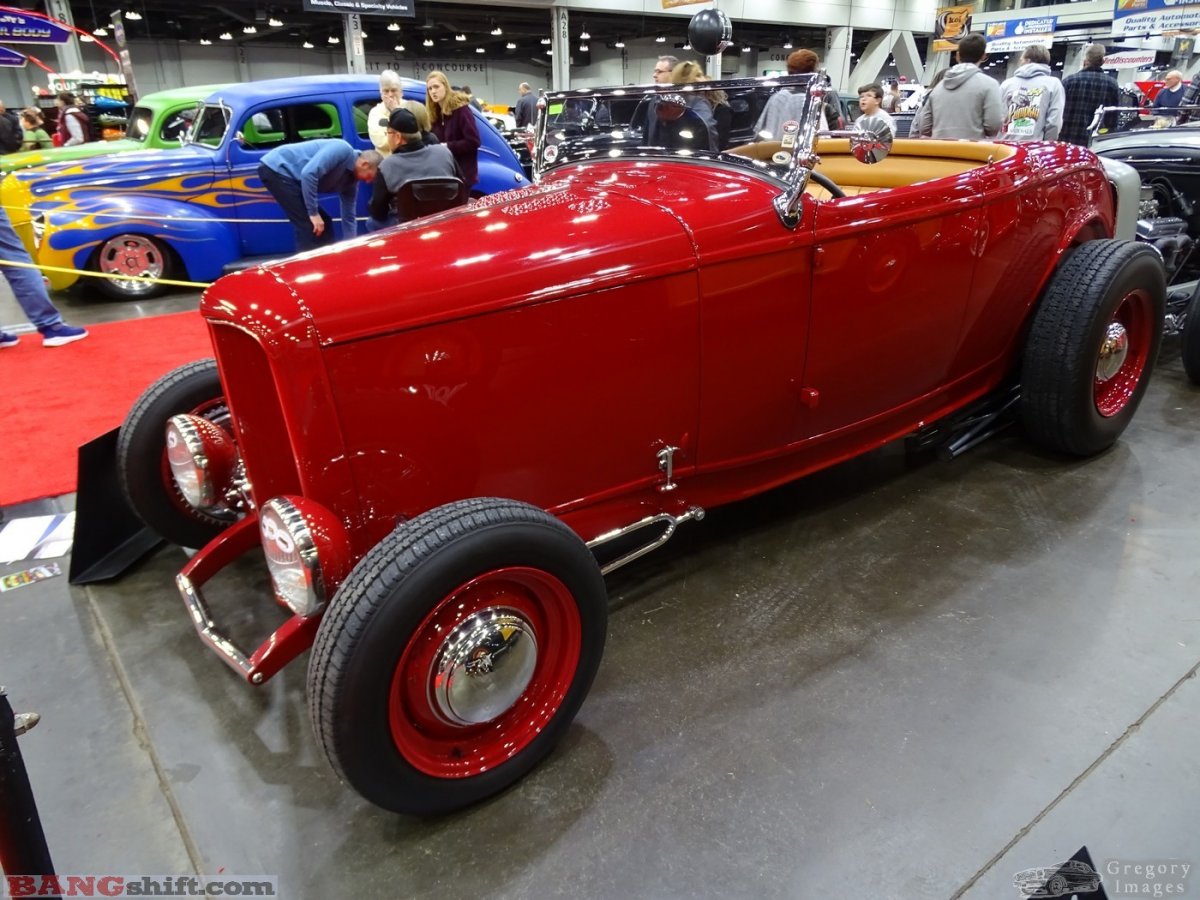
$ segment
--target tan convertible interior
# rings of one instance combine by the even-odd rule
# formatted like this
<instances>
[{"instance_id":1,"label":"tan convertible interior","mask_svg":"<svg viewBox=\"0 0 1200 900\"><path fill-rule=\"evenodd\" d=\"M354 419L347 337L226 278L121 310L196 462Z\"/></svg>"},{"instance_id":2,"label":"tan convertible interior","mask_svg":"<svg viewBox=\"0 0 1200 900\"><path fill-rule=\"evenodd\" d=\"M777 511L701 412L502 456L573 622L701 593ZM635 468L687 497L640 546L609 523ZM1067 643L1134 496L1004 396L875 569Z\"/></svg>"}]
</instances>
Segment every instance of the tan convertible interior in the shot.
<instances>
[{"instance_id":1,"label":"tan convertible interior","mask_svg":"<svg viewBox=\"0 0 1200 900\"><path fill-rule=\"evenodd\" d=\"M1007 158L1017 151L1013 146L982 142L934 140L928 139L897 139L888 157L879 163L868 165L859 162L850 155L849 140L842 138L818 140L817 150L820 160L815 170L829 177L849 196L918 183L965 172ZM731 149L727 152L767 161L782 148L779 141L763 141ZM819 185L810 181L806 191L819 199L828 199L832 195Z\"/></svg>"}]
</instances>

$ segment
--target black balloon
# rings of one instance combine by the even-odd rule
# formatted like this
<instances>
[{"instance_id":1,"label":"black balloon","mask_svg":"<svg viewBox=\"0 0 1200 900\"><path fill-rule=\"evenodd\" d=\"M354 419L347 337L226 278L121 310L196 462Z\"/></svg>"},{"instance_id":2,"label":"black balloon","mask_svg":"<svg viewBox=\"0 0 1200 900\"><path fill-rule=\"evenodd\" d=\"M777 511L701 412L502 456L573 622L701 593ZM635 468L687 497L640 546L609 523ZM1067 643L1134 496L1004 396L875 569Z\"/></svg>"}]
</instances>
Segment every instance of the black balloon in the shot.
<instances>
[{"instance_id":1,"label":"black balloon","mask_svg":"<svg viewBox=\"0 0 1200 900\"><path fill-rule=\"evenodd\" d=\"M695 14L690 21L688 28L689 42L696 51L706 55L714 55L723 51L732 45L732 22L724 11L714 9L705 9Z\"/></svg>"}]
</instances>

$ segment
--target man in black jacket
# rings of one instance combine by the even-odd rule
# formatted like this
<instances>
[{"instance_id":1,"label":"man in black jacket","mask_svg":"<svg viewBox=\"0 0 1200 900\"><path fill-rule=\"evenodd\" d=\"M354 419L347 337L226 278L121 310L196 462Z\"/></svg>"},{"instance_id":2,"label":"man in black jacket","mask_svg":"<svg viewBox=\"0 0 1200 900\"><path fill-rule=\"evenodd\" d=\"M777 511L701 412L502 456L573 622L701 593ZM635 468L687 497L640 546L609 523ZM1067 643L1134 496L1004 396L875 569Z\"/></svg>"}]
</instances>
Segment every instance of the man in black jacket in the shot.
<instances>
[{"instance_id":1,"label":"man in black jacket","mask_svg":"<svg viewBox=\"0 0 1200 900\"><path fill-rule=\"evenodd\" d=\"M23 135L19 120L15 112L8 111L4 103L0 100L0 152L5 154L15 152L21 149L23 141Z\"/></svg>"},{"instance_id":2,"label":"man in black jacket","mask_svg":"<svg viewBox=\"0 0 1200 900\"><path fill-rule=\"evenodd\" d=\"M374 230L397 222L392 209L395 196L407 182L420 178L451 177L462 179L462 172L447 146L441 143L425 144L415 116L407 109L401 108L392 112L388 122L387 135L392 152L380 165L378 175L375 180L369 205L370 219L367 230Z\"/></svg>"}]
</instances>

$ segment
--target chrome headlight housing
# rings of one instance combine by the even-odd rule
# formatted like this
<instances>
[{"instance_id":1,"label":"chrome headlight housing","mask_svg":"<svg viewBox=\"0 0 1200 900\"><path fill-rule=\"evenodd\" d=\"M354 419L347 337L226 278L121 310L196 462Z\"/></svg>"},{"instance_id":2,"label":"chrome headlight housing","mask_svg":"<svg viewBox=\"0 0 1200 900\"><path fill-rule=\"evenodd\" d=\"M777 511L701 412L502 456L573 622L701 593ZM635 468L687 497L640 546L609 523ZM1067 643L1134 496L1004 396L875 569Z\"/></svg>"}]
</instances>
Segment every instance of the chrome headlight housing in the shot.
<instances>
[{"instance_id":1,"label":"chrome headlight housing","mask_svg":"<svg viewBox=\"0 0 1200 900\"><path fill-rule=\"evenodd\" d=\"M311 616L321 611L349 568L349 542L344 528L328 510L301 497L285 497L271 498L259 511L260 536L269 571L278 599L295 614L302 617Z\"/></svg>"},{"instance_id":2,"label":"chrome headlight housing","mask_svg":"<svg viewBox=\"0 0 1200 900\"><path fill-rule=\"evenodd\" d=\"M237 450L232 436L220 426L200 416L185 414L173 416L168 422L166 429L167 459L175 482L187 503L197 509L209 509L222 504L232 484L237 464Z\"/></svg>"}]
</instances>

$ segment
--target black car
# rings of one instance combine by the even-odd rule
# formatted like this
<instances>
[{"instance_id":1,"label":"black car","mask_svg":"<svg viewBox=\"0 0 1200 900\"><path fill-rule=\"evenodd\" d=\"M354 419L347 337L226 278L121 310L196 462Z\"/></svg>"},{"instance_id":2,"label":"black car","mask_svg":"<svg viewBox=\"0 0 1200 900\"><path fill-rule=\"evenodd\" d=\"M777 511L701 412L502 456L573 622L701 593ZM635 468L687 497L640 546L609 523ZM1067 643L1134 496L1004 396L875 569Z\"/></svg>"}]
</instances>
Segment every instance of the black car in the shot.
<instances>
[{"instance_id":1,"label":"black car","mask_svg":"<svg viewBox=\"0 0 1200 900\"><path fill-rule=\"evenodd\" d=\"M1176 117L1156 120L1159 127L1120 127L1095 135L1090 148L1100 156L1126 163L1137 171L1143 184L1137 219L1137 238L1156 247L1162 255L1170 280L1165 334L1181 334L1181 352L1185 369L1190 380L1200 385L1200 277L1200 108L1181 108ZM1112 109L1102 112L1120 114L1123 110Z\"/></svg>"}]
</instances>

